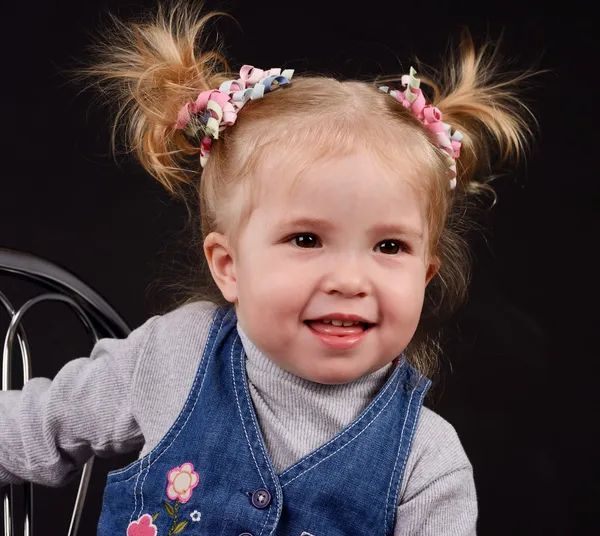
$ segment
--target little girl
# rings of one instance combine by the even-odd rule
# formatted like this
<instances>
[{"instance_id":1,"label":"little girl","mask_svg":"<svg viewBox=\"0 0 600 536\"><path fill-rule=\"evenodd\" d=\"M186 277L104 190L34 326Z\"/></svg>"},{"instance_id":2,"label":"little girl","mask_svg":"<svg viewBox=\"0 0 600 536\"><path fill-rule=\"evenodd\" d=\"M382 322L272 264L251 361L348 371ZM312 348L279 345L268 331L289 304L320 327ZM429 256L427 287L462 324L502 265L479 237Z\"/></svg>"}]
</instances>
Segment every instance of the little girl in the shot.
<instances>
[{"instance_id":1,"label":"little girl","mask_svg":"<svg viewBox=\"0 0 600 536\"><path fill-rule=\"evenodd\" d=\"M422 320L463 296L467 279L466 251L459 231L465 227L464 208L472 196L487 188L493 153L505 158L522 154L528 131L525 109L513 95L508 79L499 78L489 55L475 52L471 42L465 39L456 58L450 58L441 88L428 81L433 98L430 104L414 69L390 87L244 66L234 74L218 52L199 51L196 44L211 17L182 6L139 24L117 23L97 53L100 62L88 71L102 80L123 100L117 123L127 129L129 142L145 169L172 192L192 183L199 196L204 255L220 296L210 301L198 297L164 316L153 317L124 340L101 340L88 357L69 362L53 379L34 378L21 390L0 395L0 485L30 481L52 486L63 484L91 457L142 449L138 461L108 475L98 534L132 536L208 535L213 536L469 535L476 534L477 503L472 468L452 426L422 405L437 349Z\"/></svg>"}]
</instances>

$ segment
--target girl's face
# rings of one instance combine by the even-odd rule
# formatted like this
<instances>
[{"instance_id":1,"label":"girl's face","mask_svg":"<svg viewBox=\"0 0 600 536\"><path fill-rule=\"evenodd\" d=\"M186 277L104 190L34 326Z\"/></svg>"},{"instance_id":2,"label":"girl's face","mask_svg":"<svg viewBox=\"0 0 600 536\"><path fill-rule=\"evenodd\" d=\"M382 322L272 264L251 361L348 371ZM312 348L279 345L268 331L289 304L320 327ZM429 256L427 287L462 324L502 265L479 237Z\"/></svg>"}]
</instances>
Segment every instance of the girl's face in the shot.
<instances>
[{"instance_id":1,"label":"girl's face","mask_svg":"<svg viewBox=\"0 0 600 536\"><path fill-rule=\"evenodd\" d=\"M262 188L258 204L238 238L235 251L229 250L224 236L215 234L206 238L205 247L213 275L227 299L235 304L240 325L256 346L281 367L305 379L329 384L349 382L387 365L403 351L413 336L421 313L426 285L436 270L436 260L429 257L425 204L408 181L397 177L367 154L358 153L316 163L303 173L298 183L292 188L294 173L288 173L282 163L264 167L258 178ZM362 326L339 327L315 320L332 315L355 315L370 324L365 332ZM208 253L209 244L217 245Z\"/></svg>"}]
</instances>

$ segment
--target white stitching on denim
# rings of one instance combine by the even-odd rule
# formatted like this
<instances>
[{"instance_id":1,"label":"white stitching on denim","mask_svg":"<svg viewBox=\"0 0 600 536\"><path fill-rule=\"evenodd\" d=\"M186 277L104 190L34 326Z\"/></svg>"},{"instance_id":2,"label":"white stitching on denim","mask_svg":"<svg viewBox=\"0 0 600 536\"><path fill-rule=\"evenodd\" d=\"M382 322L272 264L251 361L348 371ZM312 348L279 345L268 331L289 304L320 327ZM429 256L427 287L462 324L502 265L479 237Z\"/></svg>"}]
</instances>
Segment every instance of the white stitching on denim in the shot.
<instances>
[{"instance_id":1,"label":"white stitching on denim","mask_svg":"<svg viewBox=\"0 0 600 536\"><path fill-rule=\"evenodd\" d=\"M409 445L412 443L416 429L416 427L421 409L423 400L426 394L427 390L426 386L425 386L420 396L419 402L417 406L417 413L412 427L411 434L409 441ZM398 501L398 497L400 489L398 485L394 496L394 500L392 504L397 505ZM408 456L405 456L403 462L400 474L404 473L406 463L407 463ZM418 385L423 377L422 375L420 375Z\"/></svg>"},{"instance_id":2,"label":"white stitching on denim","mask_svg":"<svg viewBox=\"0 0 600 536\"><path fill-rule=\"evenodd\" d=\"M402 441L408 418L411 412L410 411L412 399L415 391L418 385L411 391L411 395L407 405L407 409L402 427L399 441L398 450L395 461L390 480L386 497L386 509L384 519L384 536L387 530L387 525L389 505L389 499L392 483L394 479L394 475L399 457L402 450Z\"/></svg>"},{"instance_id":3,"label":"white stitching on denim","mask_svg":"<svg viewBox=\"0 0 600 536\"><path fill-rule=\"evenodd\" d=\"M263 478L256 459L251 445L249 439L242 414L238 396L235 384L235 379L233 363L233 353L234 345L232 345L230 358L231 360L231 367L233 383L234 391L235 396L239 414L244 432L251 454L255 464L262 483L266 488L266 484ZM237 341L237 335L236 338Z\"/></svg>"},{"instance_id":4,"label":"white stitching on denim","mask_svg":"<svg viewBox=\"0 0 600 536\"><path fill-rule=\"evenodd\" d=\"M237 392L235 376L233 352L237 341L239 336L236 335L231 348L230 357L232 377L233 388L240 418L248 446L256 467L257 471L262 483L266 488L267 486L264 480L256 459L251 445L249 439L245 425ZM261 536L263 532L265 526L270 516L270 511L267 518L263 524L259 536Z\"/></svg>"},{"instance_id":5,"label":"white stitching on denim","mask_svg":"<svg viewBox=\"0 0 600 536\"><path fill-rule=\"evenodd\" d=\"M281 485L282 488L286 486L307 472L315 468L330 457L334 455L341 450L347 446L355 440L371 426L371 425L379 416L391 401L394 398L395 392L394 392L386 403L381 409L365 427L358 434L338 448L337 450L328 455L324 458L314 465L308 468L304 471L286 483ZM395 391L397 391L400 382L397 382Z\"/></svg>"},{"instance_id":6,"label":"white stitching on denim","mask_svg":"<svg viewBox=\"0 0 600 536\"><path fill-rule=\"evenodd\" d=\"M271 468L271 464L268 461L269 457L266 452L262 441L259 441L259 445L261 449L263 456L267 462L266 464L274 486L278 503L278 507L276 517L280 515L283 499L280 489L276 482L277 478ZM251 421L256 435L260 437L253 407L251 401L251 397L247 387L247 383L243 382L247 402L250 412ZM240 352L240 363L245 375L244 351L243 346ZM259 535L262 534L264 527L270 519L272 511L270 508L268 515Z\"/></svg>"},{"instance_id":7,"label":"white stitching on denim","mask_svg":"<svg viewBox=\"0 0 600 536\"><path fill-rule=\"evenodd\" d=\"M146 469L146 471L141 484L139 494L140 492L141 503L141 507L139 512L139 516L141 516L143 511L144 506L144 502L143 491L146 479L149 473L150 461L150 457L151 459L152 452L150 452L148 456L148 466Z\"/></svg>"},{"instance_id":8,"label":"white stitching on denim","mask_svg":"<svg viewBox=\"0 0 600 536\"><path fill-rule=\"evenodd\" d=\"M243 347L240 353L240 359L242 367L241 370L242 377L241 378L245 393L247 402L250 400L250 396L243 380L245 373L245 364L243 358L244 354ZM233 353L235 345L239 338L237 335L232 344L231 353L231 361L233 381L233 388L236 395L236 400L238 400L234 372ZM259 536L262 536L264 529L270 518L272 509L269 509L267 516L261 527ZM257 465L258 472L265 487L267 487L259 470ZM241 417L241 409L239 405L239 399L238 401L238 407ZM254 459L254 455L251 446L250 449ZM247 434L246 433L246 438L250 446ZM244 427L243 418L242 418L242 424ZM256 458L254 460L256 465L257 463ZM252 410L250 414L252 418ZM250 403L249 406L251 408Z\"/></svg>"},{"instance_id":9,"label":"white stitching on denim","mask_svg":"<svg viewBox=\"0 0 600 536\"><path fill-rule=\"evenodd\" d=\"M344 431L338 435L335 436L315 451L309 454L307 457L303 458L280 474L279 478L283 477L286 474L300 464L305 462L312 457L332 443L338 440L346 434L363 419L370 413L369 411L385 393L389 389L394 382L389 381L387 385L377 396L365 410L361 417L359 418L353 423Z\"/></svg>"},{"instance_id":10,"label":"white stitching on denim","mask_svg":"<svg viewBox=\"0 0 600 536\"><path fill-rule=\"evenodd\" d=\"M202 381L196 397L196 399L185 421L177 433L170 442L151 464L148 465L147 469L157 461L172 445L182 431L191 416L200 396L208 367L210 364L210 360L212 356L212 350L211 353L208 357L205 372L202 377ZM221 330L226 315L224 315L215 338L216 339ZM165 435L165 439L175 426L179 420L178 418ZM196 379L190 391L194 389L197 383L197 379ZM132 479L135 475L131 477L120 482L126 482ZM163 441L162 439L161 441L154 450L159 448ZM208 347L208 342L205 351L205 355ZM203 359L206 357L203 354ZM149 457L151 453L147 456Z\"/></svg>"},{"instance_id":11,"label":"white stitching on denim","mask_svg":"<svg viewBox=\"0 0 600 536\"><path fill-rule=\"evenodd\" d=\"M143 466L143 459L140 465L140 469L138 473L137 471L137 477L136 481L134 485L134 509L131 515L130 516L130 524L133 520L133 516L134 517L137 511L137 488L140 474L141 474Z\"/></svg>"}]
</instances>

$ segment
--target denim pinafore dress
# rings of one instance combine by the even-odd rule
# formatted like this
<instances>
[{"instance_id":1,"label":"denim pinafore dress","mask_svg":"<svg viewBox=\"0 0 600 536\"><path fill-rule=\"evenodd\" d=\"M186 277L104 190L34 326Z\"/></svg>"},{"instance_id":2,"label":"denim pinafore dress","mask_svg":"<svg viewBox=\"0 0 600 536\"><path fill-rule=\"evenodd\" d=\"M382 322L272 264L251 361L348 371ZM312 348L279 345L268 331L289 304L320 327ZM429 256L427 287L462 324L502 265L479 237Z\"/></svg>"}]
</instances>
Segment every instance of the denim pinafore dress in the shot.
<instances>
[{"instance_id":1,"label":"denim pinafore dress","mask_svg":"<svg viewBox=\"0 0 600 536\"><path fill-rule=\"evenodd\" d=\"M237 319L233 307L227 305L216 310L203 356L190 392L181 413L165 436L153 450L123 469L109 473L97 535L102 536L297 536L393 535L400 487L423 399L430 382L400 358L385 385L362 413L327 442L279 474L275 472L261 435L248 387L245 365L246 356L236 327Z\"/></svg>"}]
</instances>

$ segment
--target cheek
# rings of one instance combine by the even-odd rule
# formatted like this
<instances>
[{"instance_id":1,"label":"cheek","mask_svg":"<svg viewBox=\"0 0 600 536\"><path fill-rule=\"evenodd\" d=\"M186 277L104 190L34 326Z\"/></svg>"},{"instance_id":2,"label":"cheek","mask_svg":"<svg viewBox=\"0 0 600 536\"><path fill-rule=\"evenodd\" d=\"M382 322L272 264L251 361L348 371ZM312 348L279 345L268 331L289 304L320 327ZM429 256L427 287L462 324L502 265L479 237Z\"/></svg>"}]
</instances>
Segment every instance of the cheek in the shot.
<instances>
[{"instance_id":1,"label":"cheek","mask_svg":"<svg viewBox=\"0 0 600 536\"><path fill-rule=\"evenodd\" d=\"M295 259L291 258L278 247L263 247L253 255L244 255L244 262L238 265L238 281L245 282L249 282L261 288L266 287L270 288L272 293L280 289L282 290L297 285L302 280L301 276L305 268L302 263Z\"/></svg>"},{"instance_id":2,"label":"cheek","mask_svg":"<svg viewBox=\"0 0 600 536\"><path fill-rule=\"evenodd\" d=\"M397 317L398 321L409 324L413 322L418 322L421 312L424 300L425 288L425 274L423 270L416 270L414 271L406 271L398 278L381 289L380 300L386 304L389 313Z\"/></svg>"},{"instance_id":3,"label":"cheek","mask_svg":"<svg viewBox=\"0 0 600 536\"><path fill-rule=\"evenodd\" d=\"M244 262L238 265L236 276L240 300L247 306L265 311L274 310L281 310L287 303L289 307L297 307L295 296L301 294L303 275L297 263L291 263L281 256L264 248L261 253L251 256L246 254L243 258Z\"/></svg>"}]
</instances>

